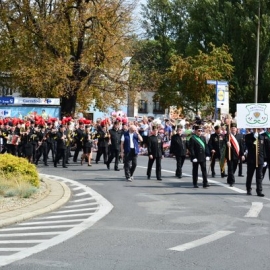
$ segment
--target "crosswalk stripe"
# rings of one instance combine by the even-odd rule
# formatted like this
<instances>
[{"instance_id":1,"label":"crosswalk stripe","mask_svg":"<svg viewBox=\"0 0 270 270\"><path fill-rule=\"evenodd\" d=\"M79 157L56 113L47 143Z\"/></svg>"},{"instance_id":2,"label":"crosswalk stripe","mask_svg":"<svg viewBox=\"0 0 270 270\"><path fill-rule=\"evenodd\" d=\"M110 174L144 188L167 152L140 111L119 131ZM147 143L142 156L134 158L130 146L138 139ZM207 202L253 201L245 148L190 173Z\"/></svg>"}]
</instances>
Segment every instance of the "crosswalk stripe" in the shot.
<instances>
[{"instance_id":1,"label":"crosswalk stripe","mask_svg":"<svg viewBox=\"0 0 270 270\"><path fill-rule=\"evenodd\" d=\"M82 204L72 205L64 206L63 209L65 208L69 208L67 209L71 208L84 207L85 206L98 205L98 203L96 202L92 202L94 203L88 203Z\"/></svg>"},{"instance_id":2,"label":"crosswalk stripe","mask_svg":"<svg viewBox=\"0 0 270 270\"><path fill-rule=\"evenodd\" d=\"M86 211L91 210L89 211L98 209L98 207L94 207L92 208L86 208L80 209L66 210L54 212L52 212L52 214L57 213L59 214L64 213L72 213Z\"/></svg>"},{"instance_id":3,"label":"crosswalk stripe","mask_svg":"<svg viewBox=\"0 0 270 270\"><path fill-rule=\"evenodd\" d=\"M70 228L75 226L73 225L58 225L54 226L45 226L25 227L8 228L2 229L1 228L0 233L4 231L16 231L27 230L44 229L48 229L65 228Z\"/></svg>"},{"instance_id":4,"label":"crosswalk stripe","mask_svg":"<svg viewBox=\"0 0 270 270\"><path fill-rule=\"evenodd\" d=\"M64 231L55 231L53 232L43 232L31 233L33 232L29 233L28 232L24 233L17 233L5 234L7 233L3 234L0 234L0 238L2 237L6 237L21 236L32 236L47 235L57 235L62 233Z\"/></svg>"},{"instance_id":5,"label":"crosswalk stripe","mask_svg":"<svg viewBox=\"0 0 270 270\"><path fill-rule=\"evenodd\" d=\"M49 241L44 239L40 239L38 240L0 240L0 244L7 244L20 243L24 244L39 243Z\"/></svg>"},{"instance_id":6,"label":"crosswalk stripe","mask_svg":"<svg viewBox=\"0 0 270 270\"><path fill-rule=\"evenodd\" d=\"M21 223L17 224L20 226L31 225L46 224L64 223L77 223L86 220L84 219L75 219L71 220L66 220L50 221L41 221L39 222L40 221L33 222ZM77 224L73 224L75 225Z\"/></svg>"},{"instance_id":7,"label":"crosswalk stripe","mask_svg":"<svg viewBox=\"0 0 270 270\"><path fill-rule=\"evenodd\" d=\"M88 192L83 192L81 193L76 194L73 196L78 197L86 195L90 195L89 194Z\"/></svg>"}]
</instances>

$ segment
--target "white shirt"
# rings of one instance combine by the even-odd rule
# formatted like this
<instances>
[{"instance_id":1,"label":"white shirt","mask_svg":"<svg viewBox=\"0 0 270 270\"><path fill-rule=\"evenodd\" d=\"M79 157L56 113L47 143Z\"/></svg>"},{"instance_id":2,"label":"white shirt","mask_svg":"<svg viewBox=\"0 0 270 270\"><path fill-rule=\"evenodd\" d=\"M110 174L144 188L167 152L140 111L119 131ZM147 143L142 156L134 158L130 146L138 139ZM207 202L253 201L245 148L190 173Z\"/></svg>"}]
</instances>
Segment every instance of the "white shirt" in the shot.
<instances>
[{"instance_id":1,"label":"white shirt","mask_svg":"<svg viewBox=\"0 0 270 270\"><path fill-rule=\"evenodd\" d=\"M136 148L134 146L133 137L134 133L129 133L130 141L130 148ZM125 139L124 135L122 135L121 140L123 143Z\"/></svg>"}]
</instances>

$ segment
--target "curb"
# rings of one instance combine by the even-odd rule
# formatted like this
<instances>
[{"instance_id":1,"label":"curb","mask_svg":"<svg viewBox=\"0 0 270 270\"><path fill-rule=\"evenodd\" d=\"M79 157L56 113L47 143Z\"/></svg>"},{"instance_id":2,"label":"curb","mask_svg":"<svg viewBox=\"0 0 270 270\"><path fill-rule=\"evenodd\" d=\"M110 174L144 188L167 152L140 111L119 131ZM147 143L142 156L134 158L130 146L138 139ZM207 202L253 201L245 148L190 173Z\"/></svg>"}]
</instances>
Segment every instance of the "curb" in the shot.
<instances>
[{"instance_id":1,"label":"curb","mask_svg":"<svg viewBox=\"0 0 270 270\"><path fill-rule=\"evenodd\" d=\"M17 209L0 214L0 228L16 223L18 223L31 218L53 211L57 209L63 205L68 202L71 196L71 191L65 183L52 180L44 177L44 181L48 187L49 191L48 195L39 200L38 201L24 207Z\"/></svg>"}]
</instances>

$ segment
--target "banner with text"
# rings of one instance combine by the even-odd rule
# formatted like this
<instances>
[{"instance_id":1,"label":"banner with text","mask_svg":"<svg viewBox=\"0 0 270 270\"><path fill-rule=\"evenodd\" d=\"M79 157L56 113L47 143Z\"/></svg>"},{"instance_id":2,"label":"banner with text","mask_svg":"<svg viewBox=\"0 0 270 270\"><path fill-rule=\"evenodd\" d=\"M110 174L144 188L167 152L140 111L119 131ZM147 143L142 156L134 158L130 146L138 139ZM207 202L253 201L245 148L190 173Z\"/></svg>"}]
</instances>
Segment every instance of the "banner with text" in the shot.
<instances>
[{"instance_id":1,"label":"banner with text","mask_svg":"<svg viewBox=\"0 0 270 270\"><path fill-rule=\"evenodd\" d=\"M240 128L265 128L270 127L270 103L255 103L253 104L237 104L237 127Z\"/></svg>"}]
</instances>

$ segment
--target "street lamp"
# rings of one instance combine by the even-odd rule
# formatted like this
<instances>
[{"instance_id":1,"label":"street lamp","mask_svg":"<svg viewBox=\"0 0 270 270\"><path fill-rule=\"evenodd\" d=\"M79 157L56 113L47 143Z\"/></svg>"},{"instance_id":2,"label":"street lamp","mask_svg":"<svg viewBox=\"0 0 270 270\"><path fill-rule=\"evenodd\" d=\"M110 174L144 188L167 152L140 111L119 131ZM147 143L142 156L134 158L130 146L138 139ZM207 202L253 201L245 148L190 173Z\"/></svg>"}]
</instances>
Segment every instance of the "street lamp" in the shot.
<instances>
[{"instance_id":1,"label":"street lamp","mask_svg":"<svg viewBox=\"0 0 270 270\"><path fill-rule=\"evenodd\" d=\"M260 0L259 0L258 15L258 19L257 36L257 43L256 60L256 65L255 82L255 103L257 103L258 99L258 84L259 68L259 56L260 48L259 50L260 42Z\"/></svg>"}]
</instances>

